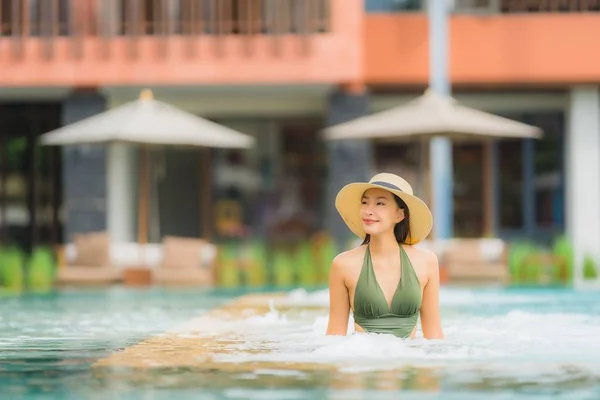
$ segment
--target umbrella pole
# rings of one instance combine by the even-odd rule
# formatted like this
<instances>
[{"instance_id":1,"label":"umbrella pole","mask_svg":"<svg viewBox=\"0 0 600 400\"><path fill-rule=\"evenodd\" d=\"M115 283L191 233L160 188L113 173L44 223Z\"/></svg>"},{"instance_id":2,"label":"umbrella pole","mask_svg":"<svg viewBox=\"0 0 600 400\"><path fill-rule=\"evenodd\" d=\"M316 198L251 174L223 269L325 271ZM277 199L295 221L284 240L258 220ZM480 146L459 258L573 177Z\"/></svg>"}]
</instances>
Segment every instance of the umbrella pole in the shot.
<instances>
[{"instance_id":1,"label":"umbrella pole","mask_svg":"<svg viewBox=\"0 0 600 400\"><path fill-rule=\"evenodd\" d=\"M151 201L152 208L151 215L153 216L149 223L152 223L151 231L152 233L150 238L154 237L156 240L161 241L161 230L160 207L160 182L162 174L162 160L157 160L156 153L151 157L149 169L151 170L150 179L150 194L149 198L153 200Z\"/></svg>"},{"instance_id":2,"label":"umbrella pole","mask_svg":"<svg viewBox=\"0 0 600 400\"><path fill-rule=\"evenodd\" d=\"M148 174L149 163L148 150L146 145L142 145L140 149L140 175L138 199L138 243L141 248L142 262L144 265L146 261L145 252L145 246L148 240L148 199L149 195Z\"/></svg>"},{"instance_id":3,"label":"umbrella pole","mask_svg":"<svg viewBox=\"0 0 600 400\"><path fill-rule=\"evenodd\" d=\"M489 237L494 237L495 233L494 214L495 210L494 179L494 164L493 149L494 143L491 141L485 141L483 144L483 166L482 170L484 209L484 236Z\"/></svg>"}]
</instances>

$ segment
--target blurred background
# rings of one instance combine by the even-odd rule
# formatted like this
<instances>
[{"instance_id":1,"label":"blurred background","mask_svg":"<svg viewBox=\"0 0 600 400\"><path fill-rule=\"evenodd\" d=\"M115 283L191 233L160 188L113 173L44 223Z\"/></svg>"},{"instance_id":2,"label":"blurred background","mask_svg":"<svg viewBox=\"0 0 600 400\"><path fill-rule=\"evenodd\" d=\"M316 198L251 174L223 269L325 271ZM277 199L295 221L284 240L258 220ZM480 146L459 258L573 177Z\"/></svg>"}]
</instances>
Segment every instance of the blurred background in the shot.
<instances>
[{"instance_id":1,"label":"blurred background","mask_svg":"<svg viewBox=\"0 0 600 400\"><path fill-rule=\"evenodd\" d=\"M600 0L0 0L0 397L10 399L269 399L322 399L397 398L400 393L420 399L600 399L600 269L600 55ZM327 286L330 264L336 254L359 244L334 209L335 194L348 182L368 180L379 171L402 175L434 212L435 230L418 246L435 251L440 262L440 307L445 340L425 340L419 323L415 340L405 341L384 335L355 335L351 317L347 336L326 336L329 302Z\"/></svg>"},{"instance_id":2,"label":"blurred background","mask_svg":"<svg viewBox=\"0 0 600 400\"><path fill-rule=\"evenodd\" d=\"M75 0L0 0L0 282L5 289L50 288L62 284L190 284L225 286L313 287L326 284L332 256L356 243L332 207L335 194L347 182L365 180L382 170L406 177L420 197L432 204L431 178L423 139L388 144L366 139L334 142L323 140L323 128L402 105L422 95L429 85L429 40L426 4L418 0ZM542 285L595 280L600 253L600 138L600 59L592 51L599 26L599 1L559 2L508 0L456 0L452 5L448 38L448 72L454 98L464 105L542 128L543 138L488 140L452 144L453 237L431 238L424 244L438 252L443 283L474 281ZM143 89L150 89L154 99L254 138L255 146L245 149L146 146L133 143L72 144L60 147L41 145L40 135L138 100Z\"/></svg>"}]
</instances>

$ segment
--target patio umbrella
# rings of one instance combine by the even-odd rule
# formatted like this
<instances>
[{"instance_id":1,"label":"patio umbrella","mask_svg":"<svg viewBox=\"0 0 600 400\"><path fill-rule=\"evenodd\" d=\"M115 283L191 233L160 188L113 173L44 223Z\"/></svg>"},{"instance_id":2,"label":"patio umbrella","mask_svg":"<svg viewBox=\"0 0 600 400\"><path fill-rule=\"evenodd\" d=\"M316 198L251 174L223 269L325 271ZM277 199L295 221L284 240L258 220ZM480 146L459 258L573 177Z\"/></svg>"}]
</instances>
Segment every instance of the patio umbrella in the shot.
<instances>
[{"instance_id":1,"label":"patio umbrella","mask_svg":"<svg viewBox=\"0 0 600 400\"><path fill-rule=\"evenodd\" d=\"M440 95L428 89L423 95L408 103L394 108L330 127L324 130L325 140L363 139L375 139L395 141L410 140L417 138L440 136L446 136L458 141L480 141L486 138L540 138L543 132L536 127L464 106L451 97Z\"/></svg>"},{"instance_id":2,"label":"patio umbrella","mask_svg":"<svg viewBox=\"0 0 600 400\"><path fill-rule=\"evenodd\" d=\"M42 135L41 142L45 145L68 145L88 143L98 143L121 142L138 144L192 146L223 148L251 148L254 144L254 138L184 111L166 103L155 100L150 90L143 90L138 100L127 103L121 106L57 129Z\"/></svg>"},{"instance_id":3,"label":"patio umbrella","mask_svg":"<svg viewBox=\"0 0 600 400\"><path fill-rule=\"evenodd\" d=\"M428 89L423 95L408 103L385 111L362 117L324 129L323 133L326 140L373 139L379 142L396 142L420 140L423 149L426 149L424 142L433 137L448 137L454 141L465 142L481 142L499 138L541 138L542 130L537 127L464 106L450 96L445 96ZM491 220L490 212L492 208L493 196L491 184L484 185L484 197L488 206L486 214L486 231L490 232ZM492 173L491 165L486 165L483 170L488 179ZM424 165L428 153L423 150L421 159Z\"/></svg>"},{"instance_id":4,"label":"patio umbrella","mask_svg":"<svg viewBox=\"0 0 600 400\"><path fill-rule=\"evenodd\" d=\"M149 187L147 181L149 164L148 147L165 145L182 146L192 146L208 148L252 148L256 142L254 138L184 111L166 103L155 100L150 90L143 90L138 100L130 102L118 107L41 135L41 144L46 145L69 145L97 143L114 143L118 142L142 145L140 188L139 195L138 242L144 245L147 241ZM210 191L204 190L204 205L206 216L210 205ZM204 169L207 181L209 179L209 169L206 164ZM205 224L205 235L209 235L209 228ZM208 156L204 161L208 163ZM210 183L205 186L210 188Z\"/></svg>"}]
</instances>

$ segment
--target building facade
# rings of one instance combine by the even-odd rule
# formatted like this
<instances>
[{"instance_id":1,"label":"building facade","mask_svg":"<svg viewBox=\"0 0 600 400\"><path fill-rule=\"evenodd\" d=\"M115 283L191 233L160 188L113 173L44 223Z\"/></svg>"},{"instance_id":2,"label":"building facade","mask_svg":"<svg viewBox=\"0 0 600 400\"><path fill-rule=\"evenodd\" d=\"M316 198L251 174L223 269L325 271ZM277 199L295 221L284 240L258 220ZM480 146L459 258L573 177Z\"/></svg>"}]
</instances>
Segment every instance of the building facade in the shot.
<instances>
[{"instance_id":1,"label":"building facade","mask_svg":"<svg viewBox=\"0 0 600 400\"><path fill-rule=\"evenodd\" d=\"M376 170L397 171L408 178L421 196L428 198L427 186L418 168L423 162L419 143L385 146L365 141L324 143L318 133L326 126L399 105L420 95L428 85L429 59L427 18L421 0L216 0L106 0L50 1L0 0L0 125L3 150L1 167L2 234L30 243L69 240L74 232L108 230L116 241L136 240L137 150L134 146L77 146L54 151L35 145L36 135L136 99L140 89L151 87L158 99L257 137L258 147L246 152L211 150L211 180L200 173L206 151L163 149L152 153L155 218L150 222L150 239L156 241L165 235L197 236L208 220L217 236L260 235L275 241L312 235L325 230L344 236L346 230L332 207L334 194L348 181L368 179ZM542 140L511 140L454 146L455 236L465 237L497 236L511 240L530 239L545 243L567 232L580 260L586 254L600 259L600 90L600 58L593 52L595 32L600 31L600 14L596 3L552 5L546 2L505 1L484 3L457 1L449 23L449 73L455 97L467 105L542 127L545 134ZM210 211L200 208L200 197L209 184L215 205Z\"/></svg>"}]
</instances>

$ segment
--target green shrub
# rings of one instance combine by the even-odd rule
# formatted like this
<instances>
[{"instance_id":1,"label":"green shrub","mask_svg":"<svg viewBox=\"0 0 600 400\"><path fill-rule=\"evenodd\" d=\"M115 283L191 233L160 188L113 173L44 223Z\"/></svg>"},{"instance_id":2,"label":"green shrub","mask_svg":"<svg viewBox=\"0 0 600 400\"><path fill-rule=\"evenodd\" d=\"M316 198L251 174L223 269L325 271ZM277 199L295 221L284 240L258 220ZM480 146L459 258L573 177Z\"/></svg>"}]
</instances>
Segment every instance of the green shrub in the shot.
<instances>
[{"instance_id":1,"label":"green shrub","mask_svg":"<svg viewBox=\"0 0 600 400\"><path fill-rule=\"evenodd\" d=\"M583 276L585 280L592 280L597 279L598 275L596 265L596 261L590 256L586 256L584 259L584 265Z\"/></svg>"},{"instance_id":2,"label":"green shrub","mask_svg":"<svg viewBox=\"0 0 600 400\"><path fill-rule=\"evenodd\" d=\"M0 278L1 286L10 291L22 291L24 284L24 262L25 258L23 252L17 248L9 248L0 252Z\"/></svg>"},{"instance_id":3,"label":"green shrub","mask_svg":"<svg viewBox=\"0 0 600 400\"><path fill-rule=\"evenodd\" d=\"M566 283L572 283L573 278L574 262L573 248L569 240L564 236L559 236L555 241L553 245L552 252L555 256L563 257L566 259L566 263L565 268L566 268L565 275Z\"/></svg>"},{"instance_id":4,"label":"green shrub","mask_svg":"<svg viewBox=\"0 0 600 400\"><path fill-rule=\"evenodd\" d=\"M511 279L513 283L529 283L533 279L535 279L535 270L531 267L533 266L525 264L526 258L538 252L539 250L534 244L523 242L525 243L514 243L509 246L508 263Z\"/></svg>"},{"instance_id":5,"label":"green shrub","mask_svg":"<svg viewBox=\"0 0 600 400\"><path fill-rule=\"evenodd\" d=\"M49 291L53 288L56 269L56 262L52 250L47 248L39 248L34 250L28 264L29 265L27 273L27 289L34 291Z\"/></svg>"},{"instance_id":6,"label":"green shrub","mask_svg":"<svg viewBox=\"0 0 600 400\"><path fill-rule=\"evenodd\" d=\"M288 287L293 285L295 276L293 266L294 262L293 257L289 249L285 248L275 248L273 251L273 283L277 286Z\"/></svg>"},{"instance_id":7,"label":"green shrub","mask_svg":"<svg viewBox=\"0 0 600 400\"><path fill-rule=\"evenodd\" d=\"M236 248L236 245L222 244L220 247L218 277L218 283L223 286L228 287L236 287L240 285L240 271Z\"/></svg>"},{"instance_id":8,"label":"green shrub","mask_svg":"<svg viewBox=\"0 0 600 400\"><path fill-rule=\"evenodd\" d=\"M316 247L314 258L318 273L317 276L317 283L321 284L328 283L331 264L337 253L336 245L333 239L328 235L324 236L320 238Z\"/></svg>"},{"instance_id":9,"label":"green shrub","mask_svg":"<svg viewBox=\"0 0 600 400\"><path fill-rule=\"evenodd\" d=\"M298 246L294 254L296 275L298 276L299 284L309 286L317 284L317 275L318 269L312 255L311 243L305 242Z\"/></svg>"},{"instance_id":10,"label":"green shrub","mask_svg":"<svg viewBox=\"0 0 600 400\"><path fill-rule=\"evenodd\" d=\"M245 280L246 284L253 286L263 286L267 284L267 251L265 243L263 241L255 240L249 244L244 252L244 259L246 279Z\"/></svg>"}]
</instances>

